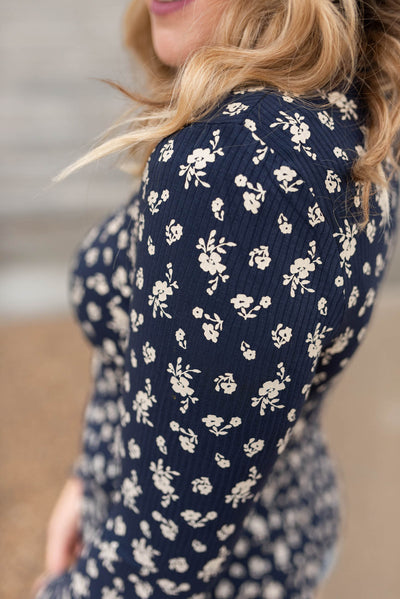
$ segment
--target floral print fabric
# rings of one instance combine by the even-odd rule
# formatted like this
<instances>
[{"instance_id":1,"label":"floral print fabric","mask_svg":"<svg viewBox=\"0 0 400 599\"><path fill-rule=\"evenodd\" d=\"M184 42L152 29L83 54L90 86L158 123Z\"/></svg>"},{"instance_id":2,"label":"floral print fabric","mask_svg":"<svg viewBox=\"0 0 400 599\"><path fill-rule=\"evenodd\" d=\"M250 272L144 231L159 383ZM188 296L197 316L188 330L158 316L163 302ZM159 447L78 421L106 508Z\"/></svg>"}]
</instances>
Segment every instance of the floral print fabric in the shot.
<instances>
[{"instance_id":1,"label":"floral print fabric","mask_svg":"<svg viewBox=\"0 0 400 599\"><path fill-rule=\"evenodd\" d=\"M86 481L82 516L83 552L75 566L41 590L40 599L102 599L183 597L187 599L258 598L275 599L312 597L339 537L340 512L336 474L320 424L321 409L331 385L345 367L363 339L394 241L398 187L394 179L390 193L378 189L371 204L371 219L365 232L359 231L353 214L360 205L360 190L348 179L351 162L363 150L364 128L355 86L345 94L339 91L328 94L334 107L317 106L328 98L322 93L313 108L296 98L263 88L232 93L206 118L183 129L159 143L148 160L139 192L87 233L73 260L70 284L71 303L82 330L93 345L93 392L86 410L81 454L74 471ZM345 205L346 184L351 192Z\"/></svg>"}]
</instances>

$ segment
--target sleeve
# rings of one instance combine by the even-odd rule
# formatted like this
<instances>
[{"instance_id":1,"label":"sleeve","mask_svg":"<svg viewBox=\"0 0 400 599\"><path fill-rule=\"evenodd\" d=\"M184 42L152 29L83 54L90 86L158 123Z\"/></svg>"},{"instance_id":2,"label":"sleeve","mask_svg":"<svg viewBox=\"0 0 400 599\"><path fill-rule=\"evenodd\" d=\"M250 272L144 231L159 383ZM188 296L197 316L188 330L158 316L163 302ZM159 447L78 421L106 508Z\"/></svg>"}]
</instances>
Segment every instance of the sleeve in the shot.
<instances>
[{"instance_id":1,"label":"sleeve","mask_svg":"<svg viewBox=\"0 0 400 599\"><path fill-rule=\"evenodd\" d=\"M337 332L344 316L345 303L338 249L330 225L312 191L287 158L293 150L275 148L261 159L247 129L238 123L196 123L159 144L151 156L142 190L142 208L136 243L136 255L129 308L130 327L125 354L124 391L119 405L121 422L121 480L100 539L81 557L62 585L55 581L53 589L68 587L72 598L166 598L171 596L204 599L226 571L245 518L260 493L279 455L283 453L309 394L319 354ZM43 597L54 598L50 585Z\"/></svg>"}]
</instances>

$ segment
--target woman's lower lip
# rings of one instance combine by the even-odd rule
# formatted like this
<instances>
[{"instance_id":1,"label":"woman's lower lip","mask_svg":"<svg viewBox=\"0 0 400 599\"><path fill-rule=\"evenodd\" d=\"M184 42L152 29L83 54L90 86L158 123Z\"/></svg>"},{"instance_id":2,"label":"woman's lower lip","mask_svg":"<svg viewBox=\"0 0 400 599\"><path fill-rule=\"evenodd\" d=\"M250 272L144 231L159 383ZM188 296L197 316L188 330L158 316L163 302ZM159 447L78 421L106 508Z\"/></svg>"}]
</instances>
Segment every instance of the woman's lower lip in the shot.
<instances>
[{"instance_id":1,"label":"woman's lower lip","mask_svg":"<svg viewBox=\"0 0 400 599\"><path fill-rule=\"evenodd\" d=\"M150 7L150 12L156 15L165 15L179 10L183 8L188 4L195 0L175 0L171 2L161 2L157 0L152 0Z\"/></svg>"}]
</instances>

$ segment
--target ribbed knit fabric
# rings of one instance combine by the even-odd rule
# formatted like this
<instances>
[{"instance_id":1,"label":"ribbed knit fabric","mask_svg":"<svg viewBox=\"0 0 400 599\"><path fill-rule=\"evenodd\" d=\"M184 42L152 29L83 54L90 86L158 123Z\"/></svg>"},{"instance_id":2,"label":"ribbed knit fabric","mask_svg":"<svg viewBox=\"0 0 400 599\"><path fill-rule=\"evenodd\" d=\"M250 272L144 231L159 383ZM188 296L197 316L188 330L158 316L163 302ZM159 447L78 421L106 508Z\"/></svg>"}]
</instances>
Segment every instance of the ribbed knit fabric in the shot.
<instances>
[{"instance_id":1,"label":"ribbed knit fabric","mask_svg":"<svg viewBox=\"0 0 400 599\"><path fill-rule=\"evenodd\" d=\"M266 88L232 93L206 118L179 131L159 143L148 160L139 192L89 231L75 254L70 279L71 304L78 322L93 346L93 392L86 411L81 455L73 470L86 481L82 520L84 547L81 558L65 575L50 582L37 599L165 599L310 598L326 572L327 561L340 537L340 502L336 474L319 421L326 394L363 339L382 277L393 249L399 181L393 180L390 196L380 189L371 203L371 221L364 232L357 231L355 215L360 203L359 190L349 178L351 163L363 147L365 132L355 84L346 95L339 91L315 98L313 105ZM335 101L330 109L320 105L327 99Z\"/></svg>"}]
</instances>

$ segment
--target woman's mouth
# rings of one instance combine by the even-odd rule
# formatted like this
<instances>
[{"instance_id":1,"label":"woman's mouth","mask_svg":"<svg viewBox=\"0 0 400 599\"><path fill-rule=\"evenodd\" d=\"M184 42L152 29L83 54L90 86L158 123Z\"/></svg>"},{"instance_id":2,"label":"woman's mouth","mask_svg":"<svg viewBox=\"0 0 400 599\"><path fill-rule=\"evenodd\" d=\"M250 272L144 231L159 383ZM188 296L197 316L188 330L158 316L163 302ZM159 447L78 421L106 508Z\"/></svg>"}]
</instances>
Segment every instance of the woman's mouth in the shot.
<instances>
[{"instance_id":1,"label":"woman's mouth","mask_svg":"<svg viewBox=\"0 0 400 599\"><path fill-rule=\"evenodd\" d=\"M159 16L160 15L166 15L179 10L183 8L188 4L195 0L152 0L150 6L150 12L155 15Z\"/></svg>"}]
</instances>

